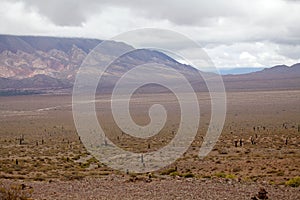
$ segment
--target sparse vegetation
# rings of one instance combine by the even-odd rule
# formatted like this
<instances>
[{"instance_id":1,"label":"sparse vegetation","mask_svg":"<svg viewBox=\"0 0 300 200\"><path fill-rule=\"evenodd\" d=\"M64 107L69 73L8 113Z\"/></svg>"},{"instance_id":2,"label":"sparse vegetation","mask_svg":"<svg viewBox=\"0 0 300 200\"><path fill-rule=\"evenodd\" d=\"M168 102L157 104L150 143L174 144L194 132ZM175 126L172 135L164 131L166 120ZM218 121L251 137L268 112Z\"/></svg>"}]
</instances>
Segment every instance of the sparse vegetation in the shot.
<instances>
[{"instance_id":1,"label":"sparse vegetation","mask_svg":"<svg viewBox=\"0 0 300 200\"><path fill-rule=\"evenodd\" d=\"M292 178L285 183L287 186L295 187L299 187L300 185L300 177L298 176L293 178Z\"/></svg>"},{"instance_id":2,"label":"sparse vegetation","mask_svg":"<svg viewBox=\"0 0 300 200\"><path fill-rule=\"evenodd\" d=\"M3 200L27 200L31 199L32 193L33 192L32 188L25 187L27 186L23 184L19 185L4 185L4 184L0 182L0 199Z\"/></svg>"},{"instance_id":3,"label":"sparse vegetation","mask_svg":"<svg viewBox=\"0 0 300 200\"><path fill-rule=\"evenodd\" d=\"M208 156L203 159L199 159L198 155L205 131L200 131L188 151L173 164L153 174L151 179L177 179L192 178L196 180L203 178L224 182L241 180L247 182L264 182L276 185L280 184L287 185L297 185L297 181L291 178L299 175L298 163L300 151L298 147L300 139L297 129L299 116L293 115L276 121L272 117L269 121L268 117L261 119L260 115L250 114L247 108L239 107L229 107L229 116L218 142ZM2 156L0 168L1 178L10 179L23 179L27 181L40 181L45 182L58 180L80 180L93 177L110 179L111 174L124 176L134 181L148 181L145 174L131 176L130 168L128 174L115 171L104 165L87 152L80 140L73 125L71 110L65 109L42 112L34 117L34 112L30 111L30 117L24 114L17 117L7 118L0 116L1 124L0 152ZM171 110L171 121L161 133L159 137L155 136L148 140L137 139L129 136L116 128L107 116L107 111L103 107L103 114L107 133L107 137L124 149L131 151L133 149L141 155L159 149L168 143L174 136L171 130L177 126L171 123L176 119ZM16 109L14 104L7 100L0 103L8 110ZM267 105L260 106L254 104L268 114L274 108ZM146 121L146 117L141 116L140 112L133 111L132 116L137 115L141 123ZM64 101L63 97L52 97L55 105L59 101ZM38 101L37 105L42 104L48 104L52 102L44 99ZM29 105L28 110L36 110L35 105ZM235 98L229 96L234 104L239 104ZM281 126L288 119L292 122L287 125ZM238 117L231 116L233 112L238 113ZM293 109L284 105L287 111ZM208 111L204 109L201 111L207 115ZM248 96L238 96L242 98L252 98ZM140 157L141 162L145 162L145 158ZM287 145L284 144L287 137L288 139ZM280 106L274 110L281 110ZM260 125L256 120L260 119ZM203 129L209 125L205 124ZM25 108L21 106L17 109ZM20 143L20 138L24 138Z\"/></svg>"},{"instance_id":4,"label":"sparse vegetation","mask_svg":"<svg viewBox=\"0 0 300 200\"><path fill-rule=\"evenodd\" d=\"M159 174L164 175L171 175L169 174L173 173L177 172L177 169L175 168L171 168L164 170Z\"/></svg>"}]
</instances>

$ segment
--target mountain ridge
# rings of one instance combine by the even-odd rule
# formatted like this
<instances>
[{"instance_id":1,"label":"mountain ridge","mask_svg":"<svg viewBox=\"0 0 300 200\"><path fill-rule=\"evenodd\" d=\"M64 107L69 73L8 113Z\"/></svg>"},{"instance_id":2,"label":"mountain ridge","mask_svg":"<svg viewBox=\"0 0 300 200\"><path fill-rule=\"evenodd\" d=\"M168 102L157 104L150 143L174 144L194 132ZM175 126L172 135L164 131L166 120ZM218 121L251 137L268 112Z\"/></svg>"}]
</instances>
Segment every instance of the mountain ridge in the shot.
<instances>
[{"instance_id":1,"label":"mountain ridge","mask_svg":"<svg viewBox=\"0 0 300 200\"><path fill-rule=\"evenodd\" d=\"M37 36L24 36L0 35L0 90L48 90L52 90L71 89L80 66L82 62L91 50L104 40L95 39ZM135 49L131 46L127 44L113 41L107 41L105 50L97 52L103 58L111 58L119 52L130 51L112 63L112 67L108 70L106 79L108 82L107 87L111 88L122 75L136 66L147 63L154 63L161 64L174 69L184 75L192 83L196 91L202 91L207 89L203 79L192 66L182 64L165 54L158 51L146 49ZM282 65L278 65L258 71L244 74L234 75L230 74L222 76L227 91L254 89L264 90L265 89L300 89L300 62L291 66ZM215 74L203 72L213 78Z\"/></svg>"}]
</instances>

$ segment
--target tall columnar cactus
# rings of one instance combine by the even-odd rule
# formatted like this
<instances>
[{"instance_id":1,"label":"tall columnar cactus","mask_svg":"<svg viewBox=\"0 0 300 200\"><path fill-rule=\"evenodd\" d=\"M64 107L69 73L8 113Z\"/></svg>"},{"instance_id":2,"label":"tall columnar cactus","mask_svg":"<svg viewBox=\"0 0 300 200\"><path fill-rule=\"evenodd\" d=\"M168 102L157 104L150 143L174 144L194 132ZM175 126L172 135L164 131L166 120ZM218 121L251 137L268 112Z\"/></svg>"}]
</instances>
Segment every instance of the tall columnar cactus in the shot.
<instances>
[{"instance_id":1,"label":"tall columnar cactus","mask_svg":"<svg viewBox=\"0 0 300 200\"><path fill-rule=\"evenodd\" d=\"M240 139L239 142L239 143L242 148L243 144L243 139Z\"/></svg>"},{"instance_id":2,"label":"tall columnar cactus","mask_svg":"<svg viewBox=\"0 0 300 200\"><path fill-rule=\"evenodd\" d=\"M237 147L238 141L239 140L234 140L234 144L236 148Z\"/></svg>"},{"instance_id":3,"label":"tall columnar cactus","mask_svg":"<svg viewBox=\"0 0 300 200\"><path fill-rule=\"evenodd\" d=\"M251 136L250 141L251 139L251 143L252 145L256 144L254 137Z\"/></svg>"},{"instance_id":4,"label":"tall columnar cactus","mask_svg":"<svg viewBox=\"0 0 300 200\"><path fill-rule=\"evenodd\" d=\"M22 145L24 140L24 135L23 134L18 138L16 139L19 140L19 144Z\"/></svg>"}]
</instances>

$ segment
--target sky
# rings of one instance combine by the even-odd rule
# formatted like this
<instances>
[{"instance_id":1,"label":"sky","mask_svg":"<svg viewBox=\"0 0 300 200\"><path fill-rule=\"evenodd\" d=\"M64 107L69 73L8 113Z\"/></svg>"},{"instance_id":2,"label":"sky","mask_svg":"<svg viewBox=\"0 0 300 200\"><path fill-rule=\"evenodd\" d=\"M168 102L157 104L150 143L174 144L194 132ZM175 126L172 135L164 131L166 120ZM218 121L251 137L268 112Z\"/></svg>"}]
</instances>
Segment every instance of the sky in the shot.
<instances>
[{"instance_id":1,"label":"sky","mask_svg":"<svg viewBox=\"0 0 300 200\"><path fill-rule=\"evenodd\" d=\"M51 0L0 0L0 34L29 35L36 35L109 39L121 33L140 28L162 28L176 31L185 35L197 42L206 52L218 68L263 67L269 67L280 64L290 65L300 62L300 0L180 0L163 0L157 1L149 0Z\"/></svg>"}]
</instances>

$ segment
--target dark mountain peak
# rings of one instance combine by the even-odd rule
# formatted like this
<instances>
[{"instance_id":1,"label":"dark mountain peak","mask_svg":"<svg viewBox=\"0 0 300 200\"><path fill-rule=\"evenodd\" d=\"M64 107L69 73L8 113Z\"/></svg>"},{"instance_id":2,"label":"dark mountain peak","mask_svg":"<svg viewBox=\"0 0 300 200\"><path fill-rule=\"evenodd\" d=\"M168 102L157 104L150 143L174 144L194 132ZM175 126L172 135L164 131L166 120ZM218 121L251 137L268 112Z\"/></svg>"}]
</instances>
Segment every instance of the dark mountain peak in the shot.
<instances>
[{"instance_id":1,"label":"dark mountain peak","mask_svg":"<svg viewBox=\"0 0 300 200\"><path fill-rule=\"evenodd\" d=\"M289 74L293 76L299 76L300 74L300 63L297 63L291 66L283 65L277 65L273 67L269 68L267 68L260 72L272 74L277 74L279 76L285 74Z\"/></svg>"},{"instance_id":2,"label":"dark mountain peak","mask_svg":"<svg viewBox=\"0 0 300 200\"><path fill-rule=\"evenodd\" d=\"M289 67L292 68L298 68L299 70L300 66L300 63L297 63Z\"/></svg>"},{"instance_id":3,"label":"dark mountain peak","mask_svg":"<svg viewBox=\"0 0 300 200\"><path fill-rule=\"evenodd\" d=\"M285 65L277 65L275 66L274 66L270 68L266 68L261 71L263 72L283 72L287 70L288 70L289 67Z\"/></svg>"}]
</instances>

